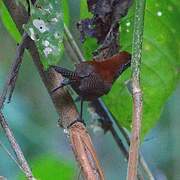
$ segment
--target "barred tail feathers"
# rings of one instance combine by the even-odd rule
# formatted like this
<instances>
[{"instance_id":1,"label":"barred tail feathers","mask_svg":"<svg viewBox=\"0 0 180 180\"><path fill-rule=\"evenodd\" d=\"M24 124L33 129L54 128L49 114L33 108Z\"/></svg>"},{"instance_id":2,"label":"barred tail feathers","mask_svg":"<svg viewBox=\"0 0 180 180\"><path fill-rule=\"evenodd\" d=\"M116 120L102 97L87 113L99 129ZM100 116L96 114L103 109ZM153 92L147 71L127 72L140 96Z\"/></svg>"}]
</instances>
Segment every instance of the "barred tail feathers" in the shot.
<instances>
[{"instance_id":1,"label":"barred tail feathers","mask_svg":"<svg viewBox=\"0 0 180 180\"><path fill-rule=\"evenodd\" d=\"M52 66L56 72L60 73L60 74L66 78L71 79L77 79L78 77L76 73L72 71L62 67L56 66Z\"/></svg>"}]
</instances>

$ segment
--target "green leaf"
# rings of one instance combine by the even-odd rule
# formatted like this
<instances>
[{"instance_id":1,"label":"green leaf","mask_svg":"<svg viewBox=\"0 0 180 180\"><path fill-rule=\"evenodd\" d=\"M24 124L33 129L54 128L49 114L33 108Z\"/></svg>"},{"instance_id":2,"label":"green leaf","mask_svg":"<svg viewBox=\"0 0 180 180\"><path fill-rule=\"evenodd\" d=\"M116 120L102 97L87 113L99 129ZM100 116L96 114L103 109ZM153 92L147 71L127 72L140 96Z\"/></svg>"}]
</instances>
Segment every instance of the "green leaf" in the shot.
<instances>
[{"instance_id":1,"label":"green leaf","mask_svg":"<svg viewBox=\"0 0 180 180\"><path fill-rule=\"evenodd\" d=\"M40 0L34 5L36 6L31 6L31 16L29 22L24 27L24 28L28 33L31 38L35 41L41 56L41 61L44 66L45 70L46 69L51 65L57 64L62 54L63 50L63 26L64 28L63 21L63 14L61 8L60 1L48 0Z\"/></svg>"},{"instance_id":2,"label":"green leaf","mask_svg":"<svg viewBox=\"0 0 180 180\"><path fill-rule=\"evenodd\" d=\"M63 13L64 21L64 22L68 27L69 25L70 19L69 14L69 10L68 1L66 0L61 0Z\"/></svg>"},{"instance_id":3,"label":"green leaf","mask_svg":"<svg viewBox=\"0 0 180 180\"><path fill-rule=\"evenodd\" d=\"M20 42L21 38L21 36L18 30L7 9L2 1L0 1L0 17L4 25L8 31L15 40L16 42ZM69 20L70 22L69 17L70 19L69 15L69 11L68 2L66 0L62 0L61 3L62 3L62 7L64 18L64 23L68 26L69 24ZM18 4L19 3L20 3L27 8L27 4L26 1L22 0L16 0Z\"/></svg>"},{"instance_id":4,"label":"green leaf","mask_svg":"<svg viewBox=\"0 0 180 180\"><path fill-rule=\"evenodd\" d=\"M75 179L75 169L73 165L69 162L66 160L61 160L53 155L44 155L33 160L31 164L31 169L32 167L33 174L37 179L41 180L51 180L49 179L57 180L61 179L62 180L66 180ZM22 175L20 179L26 179Z\"/></svg>"},{"instance_id":5,"label":"green leaf","mask_svg":"<svg viewBox=\"0 0 180 180\"><path fill-rule=\"evenodd\" d=\"M172 93L175 88L177 83L179 79L179 75L178 70L180 63L179 54L178 50L180 46L178 39L180 30L178 24L179 19L178 14L177 6L170 1L165 4L163 0L156 2L149 0L146 7L144 36L143 51L141 73L141 82L143 93L143 104L144 102L143 110L142 133L142 138L153 127L154 127L160 116L162 109L168 98ZM108 96L104 98L105 102L121 124L123 124L126 128L130 129L131 125L132 111L132 99L130 94L124 82L130 77L130 72L126 72L118 81L114 86L112 91ZM131 11L123 22L121 32L121 43L124 49L131 51L133 15ZM117 97L120 99L117 102Z\"/></svg>"},{"instance_id":6,"label":"green leaf","mask_svg":"<svg viewBox=\"0 0 180 180\"><path fill-rule=\"evenodd\" d=\"M154 127L157 122L159 118L164 105L169 97L172 93L175 88L180 76L179 70L180 68L180 40L180 26L179 24L180 14L178 9L179 1L172 0L165 4L163 0L156 2L152 0L148 0L146 8L144 34L143 53L141 71L141 84L143 92L143 104L144 102L143 110L142 133L142 138L153 127ZM110 93L106 96L103 99L105 103L113 114L121 124L125 127L129 129L131 128L132 111L132 98L130 93L127 87L128 82L131 76L131 72L128 68L121 76L116 82L113 87ZM134 20L134 6L132 6L127 16L122 19L120 27L120 42L122 49L131 52L132 46L133 18ZM87 51L94 49L89 43ZM85 12L85 9L82 11Z\"/></svg>"},{"instance_id":7,"label":"green leaf","mask_svg":"<svg viewBox=\"0 0 180 180\"><path fill-rule=\"evenodd\" d=\"M4 25L13 38L17 41L15 42L20 42L21 38L20 32L18 30L7 9L2 1L0 1L0 17Z\"/></svg>"}]
</instances>

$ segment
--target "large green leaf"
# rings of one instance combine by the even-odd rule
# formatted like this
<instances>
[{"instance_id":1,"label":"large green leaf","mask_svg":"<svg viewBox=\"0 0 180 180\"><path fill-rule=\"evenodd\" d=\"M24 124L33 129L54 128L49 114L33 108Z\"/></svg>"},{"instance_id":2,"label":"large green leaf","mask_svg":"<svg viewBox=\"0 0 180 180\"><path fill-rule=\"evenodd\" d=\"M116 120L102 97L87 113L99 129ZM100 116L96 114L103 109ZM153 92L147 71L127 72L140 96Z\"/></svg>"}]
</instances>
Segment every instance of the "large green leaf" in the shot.
<instances>
[{"instance_id":1,"label":"large green leaf","mask_svg":"<svg viewBox=\"0 0 180 180\"><path fill-rule=\"evenodd\" d=\"M179 37L180 39L180 29L179 22L180 16L177 6L178 8L179 1L169 1L165 4L163 0L156 2L152 0L148 0L146 8L144 34L143 53L141 71L141 84L143 92L143 104L144 102L143 110L142 137L155 125L159 118L162 110L163 106L175 88L178 80L179 80L180 56L179 52L180 46ZM120 77L114 85L110 93L106 96L103 99L106 104L113 114L118 120L118 122L130 130L131 125L132 111L132 100L131 95L127 87L127 83L130 78L131 73L129 69ZM131 7L131 9L127 16L122 20L120 29L121 33L120 41L122 49L127 50L131 52L132 42L133 21L134 7ZM90 43L88 47L90 50ZM91 50L92 51L94 47L92 47ZM83 13L85 11L83 8Z\"/></svg>"},{"instance_id":2,"label":"large green leaf","mask_svg":"<svg viewBox=\"0 0 180 180\"><path fill-rule=\"evenodd\" d=\"M45 68L49 68L49 65L56 64L59 60L62 54L63 48L63 18L63 14L61 8L60 1L48 0L38 0L34 6L31 6L31 15L30 19L26 25L25 24L24 28L28 33L31 38L35 41L41 56L41 61Z\"/></svg>"}]
</instances>

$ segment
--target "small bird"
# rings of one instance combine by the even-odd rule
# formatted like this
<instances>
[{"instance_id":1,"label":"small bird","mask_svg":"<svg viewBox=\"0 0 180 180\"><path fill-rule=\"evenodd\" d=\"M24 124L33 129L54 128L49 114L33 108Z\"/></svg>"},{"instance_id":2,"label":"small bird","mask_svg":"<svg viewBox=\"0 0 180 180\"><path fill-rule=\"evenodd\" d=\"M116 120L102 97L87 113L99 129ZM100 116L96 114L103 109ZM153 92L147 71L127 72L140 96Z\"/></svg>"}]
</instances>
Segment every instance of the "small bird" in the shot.
<instances>
[{"instance_id":1,"label":"small bird","mask_svg":"<svg viewBox=\"0 0 180 180\"><path fill-rule=\"evenodd\" d=\"M115 81L123 72L125 70L130 66L131 60L131 54L125 51L123 51L109 58L105 59L102 61L96 61L94 60L82 62L76 65L75 71L68 70L68 69L56 66L52 66L56 72L60 73L65 79L63 81L60 86L59 86L52 90L52 92L54 92L63 87L63 86L70 85L79 96L79 97L81 101L81 107L80 116L82 120L83 101L92 101L106 94L110 91L112 86Z\"/></svg>"}]
</instances>

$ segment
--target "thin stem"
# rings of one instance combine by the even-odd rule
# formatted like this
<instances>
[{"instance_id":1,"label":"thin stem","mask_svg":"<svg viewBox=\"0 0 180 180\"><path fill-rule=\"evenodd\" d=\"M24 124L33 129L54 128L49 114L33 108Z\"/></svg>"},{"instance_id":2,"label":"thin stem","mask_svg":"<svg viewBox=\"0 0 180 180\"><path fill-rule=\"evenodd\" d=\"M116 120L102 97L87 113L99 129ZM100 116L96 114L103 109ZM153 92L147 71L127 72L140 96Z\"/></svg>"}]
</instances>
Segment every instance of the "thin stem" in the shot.
<instances>
[{"instance_id":1,"label":"thin stem","mask_svg":"<svg viewBox=\"0 0 180 180\"><path fill-rule=\"evenodd\" d=\"M72 46L71 46L75 52L78 57L79 61L82 62L80 61L85 61L85 60L79 48L76 43L69 30L66 25L65 23L64 25L64 31L67 38L69 42Z\"/></svg>"},{"instance_id":2,"label":"thin stem","mask_svg":"<svg viewBox=\"0 0 180 180\"><path fill-rule=\"evenodd\" d=\"M141 123L142 113L142 105L143 107L142 98L142 94L140 86L140 70L141 58L142 46L143 36L144 22L145 4L145 0L136 0L135 16L134 21L133 43L132 46L132 77L133 97L133 104L132 131L132 135L130 143L129 158L128 165L127 180L135 180L137 176L137 170L139 154L140 134Z\"/></svg>"},{"instance_id":3,"label":"thin stem","mask_svg":"<svg viewBox=\"0 0 180 180\"><path fill-rule=\"evenodd\" d=\"M22 57L24 53L25 46L27 37L28 37L27 33L24 33L22 39L21 43L18 46L16 50L16 55L13 62L10 70L7 76L7 79L2 92L0 99L0 109L2 109L4 103L7 97L7 94L9 90L9 95L8 100L9 102L12 96L13 91L15 87L15 85L17 78L20 66L22 62Z\"/></svg>"},{"instance_id":4,"label":"thin stem","mask_svg":"<svg viewBox=\"0 0 180 180\"><path fill-rule=\"evenodd\" d=\"M139 161L141 165L146 173L147 176L149 180L155 180L155 179L152 174L148 167L148 166L143 157L140 152L139 157Z\"/></svg>"},{"instance_id":5,"label":"thin stem","mask_svg":"<svg viewBox=\"0 0 180 180\"><path fill-rule=\"evenodd\" d=\"M28 164L27 161L26 161L22 151L16 140L3 115L1 111L2 108L7 96L9 90L9 94L8 101L10 101L12 94L14 90L17 78L21 63L22 63L22 56L23 56L26 44L27 37L28 37L27 33L24 33L22 39L21 43L19 45L16 50L16 55L11 67L11 68L8 74L6 82L4 86L3 91L0 98L0 123L2 127L4 130L9 142L10 142L12 148L15 153L19 163L18 164L18 168L20 164L20 166L22 170L25 174L27 178L27 179L31 180L34 179L32 173ZM9 156L13 159L10 155Z\"/></svg>"},{"instance_id":6,"label":"thin stem","mask_svg":"<svg viewBox=\"0 0 180 180\"><path fill-rule=\"evenodd\" d=\"M14 157L5 146L0 140L0 145L2 148L8 155L12 160L14 163L15 161L15 164L19 167L22 172L23 172L23 171L20 165L16 159Z\"/></svg>"},{"instance_id":7,"label":"thin stem","mask_svg":"<svg viewBox=\"0 0 180 180\"><path fill-rule=\"evenodd\" d=\"M30 168L23 154L21 149L16 140L12 131L9 127L1 111L0 112L0 123L10 143L13 150L14 151L18 161L22 169L28 180L33 180L36 178L34 178Z\"/></svg>"}]
</instances>

